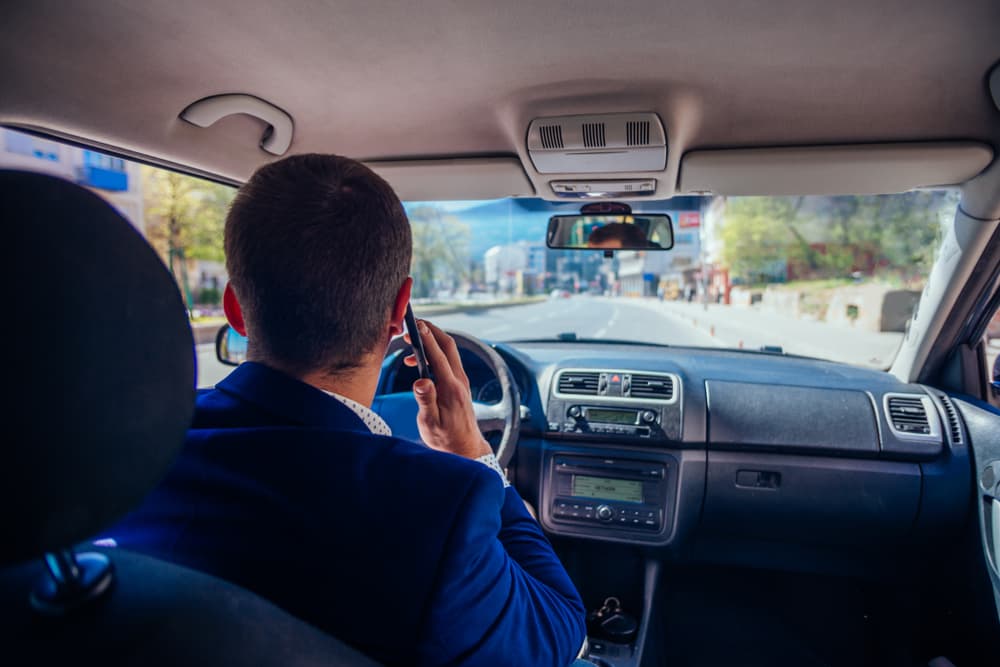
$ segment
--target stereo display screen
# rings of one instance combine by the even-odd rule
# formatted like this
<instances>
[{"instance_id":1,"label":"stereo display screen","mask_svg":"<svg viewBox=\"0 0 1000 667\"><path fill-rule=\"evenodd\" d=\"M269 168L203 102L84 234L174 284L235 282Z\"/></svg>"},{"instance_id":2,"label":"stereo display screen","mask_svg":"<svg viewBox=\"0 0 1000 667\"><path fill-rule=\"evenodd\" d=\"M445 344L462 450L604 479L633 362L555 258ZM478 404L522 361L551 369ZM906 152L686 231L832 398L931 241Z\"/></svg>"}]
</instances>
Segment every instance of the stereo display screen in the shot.
<instances>
[{"instance_id":1,"label":"stereo display screen","mask_svg":"<svg viewBox=\"0 0 1000 667\"><path fill-rule=\"evenodd\" d=\"M586 414L586 418L590 421L601 423L621 424L632 425L636 424L638 415L637 411L631 410L622 410L602 409L588 408Z\"/></svg>"},{"instance_id":2,"label":"stereo display screen","mask_svg":"<svg viewBox=\"0 0 1000 667\"><path fill-rule=\"evenodd\" d=\"M641 503L643 499L642 492L642 482L638 481L578 475L574 475L572 483L572 497L586 497L616 501L636 503Z\"/></svg>"}]
</instances>

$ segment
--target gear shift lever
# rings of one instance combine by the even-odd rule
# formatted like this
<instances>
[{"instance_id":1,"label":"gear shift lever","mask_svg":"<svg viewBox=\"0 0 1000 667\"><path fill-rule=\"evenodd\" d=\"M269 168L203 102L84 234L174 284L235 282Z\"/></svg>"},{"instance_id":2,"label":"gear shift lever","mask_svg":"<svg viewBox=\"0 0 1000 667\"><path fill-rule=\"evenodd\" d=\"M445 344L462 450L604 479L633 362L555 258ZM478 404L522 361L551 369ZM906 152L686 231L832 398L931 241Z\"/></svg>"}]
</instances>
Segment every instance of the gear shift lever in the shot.
<instances>
[{"instance_id":1,"label":"gear shift lever","mask_svg":"<svg viewBox=\"0 0 1000 667\"><path fill-rule=\"evenodd\" d=\"M588 635L616 643L627 644L632 643L636 635L638 624L635 617L623 611L620 601L614 597L608 597L600 608L589 613L587 619Z\"/></svg>"}]
</instances>

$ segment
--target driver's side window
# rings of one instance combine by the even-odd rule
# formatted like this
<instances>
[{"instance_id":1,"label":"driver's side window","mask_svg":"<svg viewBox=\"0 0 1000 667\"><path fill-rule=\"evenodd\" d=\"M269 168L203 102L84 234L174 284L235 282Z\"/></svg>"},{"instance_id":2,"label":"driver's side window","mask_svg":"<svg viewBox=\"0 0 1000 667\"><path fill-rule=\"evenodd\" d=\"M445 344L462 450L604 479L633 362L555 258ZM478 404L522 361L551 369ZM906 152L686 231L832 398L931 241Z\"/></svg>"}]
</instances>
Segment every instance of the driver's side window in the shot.
<instances>
[{"instance_id":1,"label":"driver's side window","mask_svg":"<svg viewBox=\"0 0 1000 667\"><path fill-rule=\"evenodd\" d=\"M143 164L120 157L0 126L0 168L46 173L81 185L108 202L133 224L154 248L174 277L189 312L198 354L198 387L211 386L230 371L215 360L215 334L224 321L221 302L226 277L223 250L223 228L226 213L236 191L234 187Z\"/></svg>"}]
</instances>

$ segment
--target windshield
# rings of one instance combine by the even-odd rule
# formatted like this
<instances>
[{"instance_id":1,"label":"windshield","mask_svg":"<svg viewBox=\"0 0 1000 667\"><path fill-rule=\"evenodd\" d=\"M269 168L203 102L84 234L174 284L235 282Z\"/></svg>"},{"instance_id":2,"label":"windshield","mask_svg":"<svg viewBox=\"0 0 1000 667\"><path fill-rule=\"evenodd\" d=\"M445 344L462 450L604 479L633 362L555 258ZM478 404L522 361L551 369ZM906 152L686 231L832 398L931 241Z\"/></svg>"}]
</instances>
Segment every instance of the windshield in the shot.
<instances>
[{"instance_id":1,"label":"windshield","mask_svg":"<svg viewBox=\"0 0 1000 667\"><path fill-rule=\"evenodd\" d=\"M406 207L413 229L413 301L417 315L434 319L439 325L494 341L537 339L578 339L778 351L879 368L890 366L923 288L942 236L942 225L952 219L959 199L956 191L939 190L875 196L731 197L678 197L662 201L631 202L634 212L669 213L674 225L674 248L667 252L617 251L612 258L597 250L551 250L544 243L549 216L579 212L580 203L551 203L536 198L461 202L407 202Z\"/></svg>"},{"instance_id":2,"label":"windshield","mask_svg":"<svg viewBox=\"0 0 1000 667\"><path fill-rule=\"evenodd\" d=\"M602 250L550 250L544 242L550 216L579 214L581 202L554 203L528 198L481 201L406 202L413 233L414 311L445 327L492 341L572 339L775 350L885 369L892 362L937 252L944 224L953 218L959 196L955 191L938 190L879 196L798 197L677 197L662 201L629 202L635 213L668 213L673 223L673 248L665 251L617 251L608 259ZM209 386L229 373L215 358L215 336L224 319L220 300L226 281L222 228L234 188L0 127L0 166L41 171L77 182L109 201L152 243L175 278L190 313L197 349L199 386Z\"/></svg>"}]
</instances>

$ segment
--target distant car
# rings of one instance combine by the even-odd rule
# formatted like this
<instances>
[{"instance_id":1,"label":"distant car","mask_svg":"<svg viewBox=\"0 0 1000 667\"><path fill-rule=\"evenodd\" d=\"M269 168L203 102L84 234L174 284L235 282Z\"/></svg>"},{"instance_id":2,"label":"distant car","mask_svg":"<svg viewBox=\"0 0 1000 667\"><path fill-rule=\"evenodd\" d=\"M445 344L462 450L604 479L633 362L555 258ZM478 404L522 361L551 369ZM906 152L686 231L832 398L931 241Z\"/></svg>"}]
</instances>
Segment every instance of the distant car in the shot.
<instances>
[{"instance_id":1,"label":"distant car","mask_svg":"<svg viewBox=\"0 0 1000 667\"><path fill-rule=\"evenodd\" d=\"M553 289L550 293L550 298L568 298L572 295L568 290L562 289Z\"/></svg>"}]
</instances>

